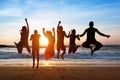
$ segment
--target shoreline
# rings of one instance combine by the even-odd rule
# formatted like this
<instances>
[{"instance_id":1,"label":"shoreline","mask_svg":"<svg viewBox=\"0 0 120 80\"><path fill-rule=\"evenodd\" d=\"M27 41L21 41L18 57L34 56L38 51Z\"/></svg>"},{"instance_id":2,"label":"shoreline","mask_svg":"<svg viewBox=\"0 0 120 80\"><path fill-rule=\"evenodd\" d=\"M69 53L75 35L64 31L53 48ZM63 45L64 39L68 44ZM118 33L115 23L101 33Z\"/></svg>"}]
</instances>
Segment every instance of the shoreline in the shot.
<instances>
[{"instance_id":1,"label":"shoreline","mask_svg":"<svg viewBox=\"0 0 120 80\"><path fill-rule=\"evenodd\" d=\"M81 60L66 60L68 59L62 60L58 60L54 59L52 60L47 60L49 61L44 60L40 60L39 62L39 66L44 67L48 67L46 66L53 67L120 67L120 61L98 61L90 60L92 61L88 60L85 61ZM32 65L32 59L0 59L0 67L31 67Z\"/></svg>"}]
</instances>

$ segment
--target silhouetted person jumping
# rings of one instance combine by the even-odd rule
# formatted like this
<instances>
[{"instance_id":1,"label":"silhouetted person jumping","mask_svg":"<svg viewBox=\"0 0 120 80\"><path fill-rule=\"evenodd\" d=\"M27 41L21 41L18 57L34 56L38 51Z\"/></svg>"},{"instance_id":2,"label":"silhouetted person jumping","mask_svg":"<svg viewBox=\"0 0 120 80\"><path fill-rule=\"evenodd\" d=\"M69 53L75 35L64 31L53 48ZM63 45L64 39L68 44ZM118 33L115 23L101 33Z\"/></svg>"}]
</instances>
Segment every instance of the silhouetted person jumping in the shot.
<instances>
[{"instance_id":1,"label":"silhouetted person jumping","mask_svg":"<svg viewBox=\"0 0 120 80\"><path fill-rule=\"evenodd\" d=\"M40 34L39 35L37 30L34 30L34 34L31 35L30 41L32 41L32 51L33 63L33 69L35 66L35 57L37 57L37 64L36 68L38 68L39 64L39 38L41 37Z\"/></svg>"},{"instance_id":2,"label":"silhouetted person jumping","mask_svg":"<svg viewBox=\"0 0 120 80\"><path fill-rule=\"evenodd\" d=\"M59 59L60 50L64 51L63 52L61 56L62 59L64 59L64 57L66 50L64 43L64 36L67 37L66 33L65 32L64 30L63 32L63 27L61 25L60 27L61 21L59 21L57 27L57 58Z\"/></svg>"},{"instance_id":3,"label":"silhouetted person jumping","mask_svg":"<svg viewBox=\"0 0 120 80\"><path fill-rule=\"evenodd\" d=\"M20 32L21 37L19 42L18 43L14 42L17 48L18 52L18 53L22 53L22 50L24 46L30 54L31 51L30 48L28 44L29 30L29 25L26 17L25 20L25 21L27 25L27 27L25 26L23 26Z\"/></svg>"},{"instance_id":4,"label":"silhouetted person jumping","mask_svg":"<svg viewBox=\"0 0 120 80\"><path fill-rule=\"evenodd\" d=\"M76 30L74 28L72 31L71 29L71 33L70 31L68 37L69 39L70 37L69 48L68 52L71 53L71 52L75 53L79 46L76 45L75 41L76 39L80 40L79 35L76 35Z\"/></svg>"},{"instance_id":5,"label":"silhouetted person jumping","mask_svg":"<svg viewBox=\"0 0 120 80\"><path fill-rule=\"evenodd\" d=\"M83 34L80 35L80 37L84 36L87 32L87 40L81 45L86 48L90 48L91 50L91 54L93 57L93 53L101 48L103 45L95 39L95 33L97 33L102 36L104 36L108 38L111 36L109 35L107 35L102 33L97 29L92 26L94 26L94 22L92 21L90 21L89 24L90 27L86 29L83 33ZM90 45L90 44L94 44L95 46L94 50Z\"/></svg>"},{"instance_id":6,"label":"silhouetted person jumping","mask_svg":"<svg viewBox=\"0 0 120 80\"><path fill-rule=\"evenodd\" d=\"M43 28L43 32L44 36L48 39L48 44L46 49L44 53L45 59L47 60L54 56L54 51L55 37L55 32L53 27L53 36L51 31L45 31L45 28Z\"/></svg>"}]
</instances>

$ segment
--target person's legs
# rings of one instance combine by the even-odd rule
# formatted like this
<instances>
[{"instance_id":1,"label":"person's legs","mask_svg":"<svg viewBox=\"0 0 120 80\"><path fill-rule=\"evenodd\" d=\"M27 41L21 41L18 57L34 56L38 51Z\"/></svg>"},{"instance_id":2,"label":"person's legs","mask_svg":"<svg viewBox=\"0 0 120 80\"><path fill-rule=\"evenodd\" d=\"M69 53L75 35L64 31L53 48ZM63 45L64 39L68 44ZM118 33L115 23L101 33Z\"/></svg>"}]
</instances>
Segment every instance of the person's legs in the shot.
<instances>
[{"instance_id":1,"label":"person's legs","mask_svg":"<svg viewBox=\"0 0 120 80\"><path fill-rule=\"evenodd\" d=\"M35 66L35 51L36 50L32 49L32 53L33 63L33 69Z\"/></svg>"},{"instance_id":2,"label":"person's legs","mask_svg":"<svg viewBox=\"0 0 120 80\"><path fill-rule=\"evenodd\" d=\"M91 48L89 49L93 48L90 46L90 42L86 41L81 45L86 48Z\"/></svg>"},{"instance_id":3,"label":"person's legs","mask_svg":"<svg viewBox=\"0 0 120 80\"><path fill-rule=\"evenodd\" d=\"M61 56L61 57L64 61L64 56L66 51L66 47L63 45L61 49L63 50L63 52Z\"/></svg>"},{"instance_id":4,"label":"person's legs","mask_svg":"<svg viewBox=\"0 0 120 80\"><path fill-rule=\"evenodd\" d=\"M89 45L92 44L88 41L86 41L81 45L86 48L90 48L91 50L91 55L93 55L93 50L91 46Z\"/></svg>"},{"instance_id":5,"label":"person's legs","mask_svg":"<svg viewBox=\"0 0 120 80\"><path fill-rule=\"evenodd\" d=\"M72 51L72 47L70 45L69 48L68 53L70 54Z\"/></svg>"},{"instance_id":6,"label":"person's legs","mask_svg":"<svg viewBox=\"0 0 120 80\"><path fill-rule=\"evenodd\" d=\"M75 53L79 47L80 46L76 46L75 44L73 51L73 53Z\"/></svg>"},{"instance_id":7,"label":"person's legs","mask_svg":"<svg viewBox=\"0 0 120 80\"><path fill-rule=\"evenodd\" d=\"M15 41L14 43L16 46L18 53L21 54L22 52L23 47L22 42L16 43Z\"/></svg>"},{"instance_id":8,"label":"person's legs","mask_svg":"<svg viewBox=\"0 0 120 80\"><path fill-rule=\"evenodd\" d=\"M25 44L25 46L28 52L31 53L31 50L28 44Z\"/></svg>"},{"instance_id":9,"label":"person's legs","mask_svg":"<svg viewBox=\"0 0 120 80\"><path fill-rule=\"evenodd\" d=\"M35 51L37 52L37 67L36 68L40 67L39 66L39 50Z\"/></svg>"},{"instance_id":10,"label":"person's legs","mask_svg":"<svg viewBox=\"0 0 120 80\"><path fill-rule=\"evenodd\" d=\"M58 44L57 46L57 58L59 59L60 50L60 46Z\"/></svg>"},{"instance_id":11,"label":"person's legs","mask_svg":"<svg viewBox=\"0 0 120 80\"><path fill-rule=\"evenodd\" d=\"M93 49L95 50L92 50L92 54L93 53L98 50L103 46L100 42L96 41L95 40L94 45L95 45L97 46Z\"/></svg>"}]
</instances>

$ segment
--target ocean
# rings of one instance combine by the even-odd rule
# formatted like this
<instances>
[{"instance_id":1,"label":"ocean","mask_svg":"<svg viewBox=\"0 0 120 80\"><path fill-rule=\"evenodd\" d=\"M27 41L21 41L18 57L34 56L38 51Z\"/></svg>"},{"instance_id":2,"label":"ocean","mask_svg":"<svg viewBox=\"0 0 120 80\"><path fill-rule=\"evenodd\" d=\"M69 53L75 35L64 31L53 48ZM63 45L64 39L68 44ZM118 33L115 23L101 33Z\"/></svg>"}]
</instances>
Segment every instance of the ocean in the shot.
<instances>
[{"instance_id":1,"label":"ocean","mask_svg":"<svg viewBox=\"0 0 120 80\"><path fill-rule=\"evenodd\" d=\"M100 49L101 50L95 52L93 56L90 55L90 49L85 48L81 47L79 47L75 54L71 53L70 55L68 52L68 46L66 49L65 59L64 60L60 59L58 60L56 56L57 56L56 53L57 55L56 47L55 49L55 53L54 57L46 61L43 54L44 54L45 48L40 48L40 65L43 66L48 66L49 63L49 66L120 66L120 45L106 45L104 46ZM17 51L17 49L12 47L2 47L4 48L0 48L0 66L21 66L19 67L24 66L31 66L32 64L32 54L28 53L24 47L23 52L22 54L18 54ZM61 52L62 54L62 51Z\"/></svg>"}]
</instances>

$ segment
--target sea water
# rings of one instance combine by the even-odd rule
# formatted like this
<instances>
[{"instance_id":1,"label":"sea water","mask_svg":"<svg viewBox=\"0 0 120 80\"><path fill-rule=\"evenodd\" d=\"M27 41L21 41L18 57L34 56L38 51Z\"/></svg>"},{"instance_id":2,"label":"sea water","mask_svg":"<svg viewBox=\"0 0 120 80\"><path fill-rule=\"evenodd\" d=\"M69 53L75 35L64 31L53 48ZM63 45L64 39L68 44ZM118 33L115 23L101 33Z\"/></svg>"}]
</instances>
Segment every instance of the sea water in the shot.
<instances>
[{"instance_id":1,"label":"sea water","mask_svg":"<svg viewBox=\"0 0 120 80\"><path fill-rule=\"evenodd\" d=\"M44 57L44 54L45 48L40 48L40 65L43 66L49 66L47 65L52 66L119 66L120 68L120 45L106 45L104 46L100 49L101 50L95 52L93 56L91 56L90 51L90 49L85 48L81 47L80 46L74 55L73 53L69 54L68 51L68 47L66 47L66 52L64 58L66 59L62 60L61 58L59 59L57 59L57 52L55 47L55 55L50 59L46 61ZM22 54L18 54L16 48L8 47L6 48L0 48L0 66L21 66L19 67L24 66L31 66L32 64L32 54L28 53L24 47ZM62 52L61 50L60 55Z\"/></svg>"}]
</instances>

